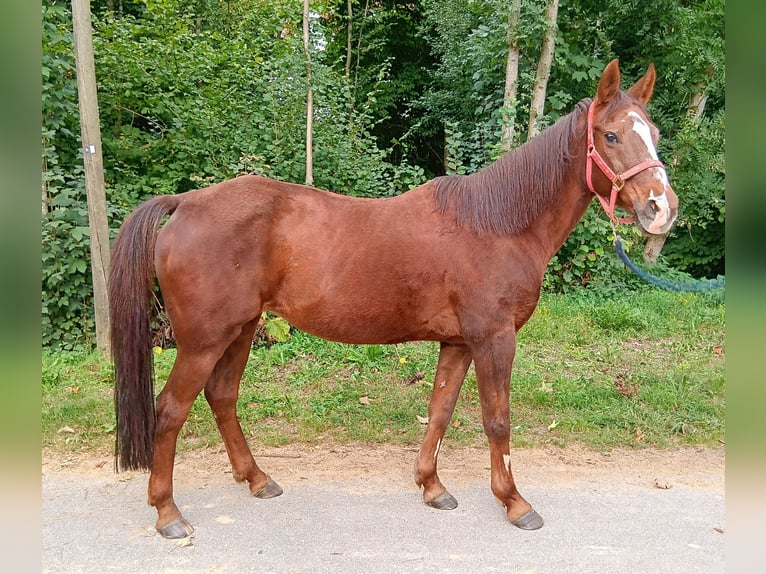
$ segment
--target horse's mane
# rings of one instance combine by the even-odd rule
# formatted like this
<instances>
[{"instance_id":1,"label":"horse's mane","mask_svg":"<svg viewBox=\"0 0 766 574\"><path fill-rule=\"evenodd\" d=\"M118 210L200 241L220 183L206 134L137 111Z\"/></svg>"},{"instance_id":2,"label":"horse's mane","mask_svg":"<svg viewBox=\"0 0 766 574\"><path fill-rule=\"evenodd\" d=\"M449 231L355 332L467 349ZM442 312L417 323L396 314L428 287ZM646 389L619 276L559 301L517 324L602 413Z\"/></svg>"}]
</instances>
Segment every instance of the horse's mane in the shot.
<instances>
[{"instance_id":1,"label":"horse's mane","mask_svg":"<svg viewBox=\"0 0 766 574\"><path fill-rule=\"evenodd\" d=\"M518 234L527 228L549 205L563 182L575 150L575 144L585 145L584 127L578 130L578 118L587 112L591 99L587 98L580 101L572 111L540 134L519 147L511 150L490 165L471 175L463 176L444 176L435 179L435 196L439 211L444 214L452 204L455 208L458 224L469 227L479 233L488 232L505 235Z\"/></svg>"}]
</instances>

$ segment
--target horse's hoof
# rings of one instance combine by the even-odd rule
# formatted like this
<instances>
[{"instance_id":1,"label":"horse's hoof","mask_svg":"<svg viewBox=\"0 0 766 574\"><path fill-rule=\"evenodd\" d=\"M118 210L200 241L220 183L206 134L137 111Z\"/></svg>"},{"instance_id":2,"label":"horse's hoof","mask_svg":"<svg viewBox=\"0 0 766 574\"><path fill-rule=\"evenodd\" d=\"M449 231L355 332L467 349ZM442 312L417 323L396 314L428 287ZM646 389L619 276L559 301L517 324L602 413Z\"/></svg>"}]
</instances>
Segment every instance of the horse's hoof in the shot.
<instances>
[{"instance_id":1,"label":"horse's hoof","mask_svg":"<svg viewBox=\"0 0 766 574\"><path fill-rule=\"evenodd\" d=\"M172 539L181 539L190 536L194 530L190 523L186 521L183 517L179 517L179 518L162 527L157 529L160 534L165 538Z\"/></svg>"},{"instance_id":2,"label":"horse's hoof","mask_svg":"<svg viewBox=\"0 0 766 574\"><path fill-rule=\"evenodd\" d=\"M535 530L540 528L543 526L544 522L543 518L533 509L528 512L516 520L510 522L514 525L523 530Z\"/></svg>"},{"instance_id":3,"label":"horse's hoof","mask_svg":"<svg viewBox=\"0 0 766 574\"><path fill-rule=\"evenodd\" d=\"M268 499L280 496L283 492L282 488L271 478L268 483L258 491L253 493L253 496L263 499Z\"/></svg>"},{"instance_id":4,"label":"horse's hoof","mask_svg":"<svg viewBox=\"0 0 766 574\"><path fill-rule=\"evenodd\" d=\"M432 501L425 503L431 507L440 510L452 510L457 508L458 504L457 500L448 492L446 491L440 495Z\"/></svg>"}]
</instances>

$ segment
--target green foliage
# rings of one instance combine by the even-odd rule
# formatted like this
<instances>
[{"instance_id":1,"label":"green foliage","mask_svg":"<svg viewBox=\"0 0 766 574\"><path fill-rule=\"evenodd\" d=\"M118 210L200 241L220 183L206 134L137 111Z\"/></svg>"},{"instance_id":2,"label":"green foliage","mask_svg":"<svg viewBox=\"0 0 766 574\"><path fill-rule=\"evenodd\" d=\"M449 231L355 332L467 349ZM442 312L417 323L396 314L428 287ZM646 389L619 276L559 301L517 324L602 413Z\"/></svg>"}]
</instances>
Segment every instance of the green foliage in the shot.
<instances>
[{"instance_id":1,"label":"green foliage","mask_svg":"<svg viewBox=\"0 0 766 574\"><path fill-rule=\"evenodd\" d=\"M368 94L375 94L368 109L377 146L386 152L386 158L393 166L407 169L410 163L427 167L434 155L420 135L415 143L402 141L419 118L411 112L410 106L425 90L429 77L425 71L433 67L433 56L426 40L417 33L423 19L424 8L421 2L409 2L405 0L379 0L375 2L364 0L353 0L351 26L352 33L349 78L352 102L365 102ZM322 16L327 42L324 52L325 61L339 72L346 73L348 19L347 2L341 0L335 3L335 10L328 10Z\"/></svg>"},{"instance_id":2,"label":"green foliage","mask_svg":"<svg viewBox=\"0 0 766 574\"><path fill-rule=\"evenodd\" d=\"M280 317L271 315L264 312L262 318L264 322L264 327L269 340L279 343L283 343L289 340L291 336L289 323Z\"/></svg>"},{"instance_id":3,"label":"green foliage","mask_svg":"<svg viewBox=\"0 0 766 574\"><path fill-rule=\"evenodd\" d=\"M704 117L700 119L686 118L672 142L672 148L669 155L673 158L671 172L671 180L680 197L679 219L663 250L666 261L673 266L687 272L696 277L714 277L725 274L725 132L724 111L720 110L711 118Z\"/></svg>"},{"instance_id":4,"label":"green foliage","mask_svg":"<svg viewBox=\"0 0 766 574\"><path fill-rule=\"evenodd\" d=\"M612 232L611 227L599 204L593 202L579 224L549 264L544 280L544 289L555 292L565 292L589 285L593 281L607 276L612 267L609 258L611 251Z\"/></svg>"}]
</instances>

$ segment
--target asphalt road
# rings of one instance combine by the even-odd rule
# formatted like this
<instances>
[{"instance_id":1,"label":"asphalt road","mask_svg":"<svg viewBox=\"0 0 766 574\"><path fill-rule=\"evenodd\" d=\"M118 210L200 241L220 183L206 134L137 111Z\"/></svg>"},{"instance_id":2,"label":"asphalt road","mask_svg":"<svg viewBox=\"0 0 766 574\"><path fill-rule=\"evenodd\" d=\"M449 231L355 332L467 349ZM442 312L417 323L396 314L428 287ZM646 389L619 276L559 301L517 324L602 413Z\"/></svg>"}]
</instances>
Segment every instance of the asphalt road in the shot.
<instances>
[{"instance_id":1,"label":"asphalt road","mask_svg":"<svg viewBox=\"0 0 766 574\"><path fill-rule=\"evenodd\" d=\"M487 475L454 479L450 489L460 503L455 511L438 511L425 506L408 473L392 481L385 471L379 476L368 468L359 478L345 472L338 481L324 476L308 480L299 473L271 474L285 488L283 496L266 501L250 497L246 488L221 471L204 481L176 481L176 501L196 530L193 536L181 542L163 539L154 530L155 511L146 505L147 474L117 475L106 468L88 474L43 467L42 490L43 527L42 572L67 574L116 572L120 574L263 573L503 573L536 574L561 573L711 574L725 571L725 509L723 468L704 473L680 468L657 481L645 464L621 469L611 477L597 463L579 468L575 476L561 481L561 470L547 472L544 466L530 469L523 492L547 521L542 530L527 532L511 526L489 490Z\"/></svg>"}]
</instances>

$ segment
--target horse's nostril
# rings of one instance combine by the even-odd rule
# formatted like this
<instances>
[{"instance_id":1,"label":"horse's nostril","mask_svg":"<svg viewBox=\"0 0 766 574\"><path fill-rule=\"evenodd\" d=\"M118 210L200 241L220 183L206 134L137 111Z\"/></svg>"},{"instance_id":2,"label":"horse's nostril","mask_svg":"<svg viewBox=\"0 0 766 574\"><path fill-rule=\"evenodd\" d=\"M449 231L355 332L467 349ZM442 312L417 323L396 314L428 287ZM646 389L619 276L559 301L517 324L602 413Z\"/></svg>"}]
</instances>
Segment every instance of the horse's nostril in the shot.
<instances>
[{"instance_id":1,"label":"horse's nostril","mask_svg":"<svg viewBox=\"0 0 766 574\"><path fill-rule=\"evenodd\" d=\"M655 200L651 199L648 203L650 208L655 214L659 212L660 211L660 207L659 206Z\"/></svg>"}]
</instances>

